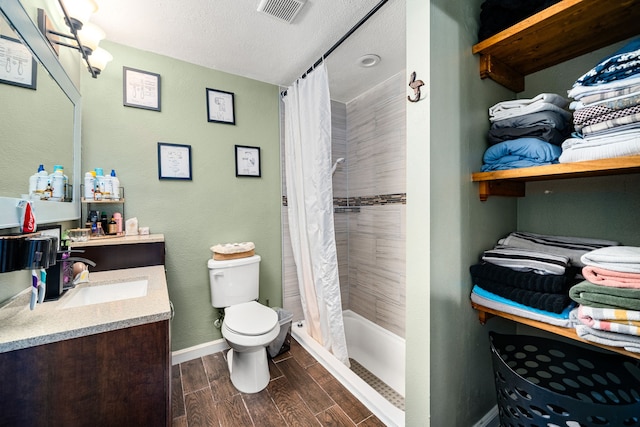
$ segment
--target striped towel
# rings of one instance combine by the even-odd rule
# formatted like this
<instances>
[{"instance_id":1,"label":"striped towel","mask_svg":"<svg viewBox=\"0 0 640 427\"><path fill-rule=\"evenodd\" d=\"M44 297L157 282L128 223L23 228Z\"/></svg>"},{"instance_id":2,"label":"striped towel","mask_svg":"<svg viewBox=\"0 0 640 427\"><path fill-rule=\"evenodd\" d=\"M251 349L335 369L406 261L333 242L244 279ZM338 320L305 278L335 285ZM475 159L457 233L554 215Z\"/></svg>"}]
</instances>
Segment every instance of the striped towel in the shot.
<instances>
[{"instance_id":1,"label":"striped towel","mask_svg":"<svg viewBox=\"0 0 640 427\"><path fill-rule=\"evenodd\" d=\"M517 271L528 271L540 274L547 274L564 275L570 264L570 259L568 256L549 254L551 253L543 252L537 250L498 245L492 249L484 252L481 260L497 265L510 268Z\"/></svg>"},{"instance_id":2,"label":"striped towel","mask_svg":"<svg viewBox=\"0 0 640 427\"><path fill-rule=\"evenodd\" d=\"M584 265L581 259L582 255L588 252L605 247L619 245L619 242L600 239L547 235L524 232L512 232L506 238L499 240L498 245L512 246L560 255L569 257L572 265L583 267Z\"/></svg>"},{"instance_id":3,"label":"striped towel","mask_svg":"<svg viewBox=\"0 0 640 427\"><path fill-rule=\"evenodd\" d=\"M578 319L581 323L594 329L632 335L640 336L640 311L604 308L599 308L579 305L578 310Z\"/></svg>"}]
</instances>

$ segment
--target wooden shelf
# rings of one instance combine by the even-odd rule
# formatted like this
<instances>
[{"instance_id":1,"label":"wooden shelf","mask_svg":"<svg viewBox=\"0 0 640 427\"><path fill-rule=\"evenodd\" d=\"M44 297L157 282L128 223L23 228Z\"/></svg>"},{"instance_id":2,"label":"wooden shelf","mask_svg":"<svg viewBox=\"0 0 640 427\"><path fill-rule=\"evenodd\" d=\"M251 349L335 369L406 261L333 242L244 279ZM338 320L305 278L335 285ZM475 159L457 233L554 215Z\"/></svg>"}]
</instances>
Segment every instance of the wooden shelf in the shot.
<instances>
[{"instance_id":1,"label":"wooden shelf","mask_svg":"<svg viewBox=\"0 0 640 427\"><path fill-rule=\"evenodd\" d=\"M494 195L517 197L523 197L525 193L525 182L600 176L640 173L640 155L633 156L578 162L549 165L525 168L520 168L489 172L477 172L472 174L472 182L479 182L479 192L480 200L486 201L489 196Z\"/></svg>"},{"instance_id":2,"label":"wooden shelf","mask_svg":"<svg viewBox=\"0 0 640 427\"><path fill-rule=\"evenodd\" d=\"M605 345L582 339L576 334L575 329L557 326L507 313L479 305L471 301L472 307L478 311L479 319L483 326L489 318L496 316L511 320L523 324L543 330L591 345L637 359L640 359L640 353L631 352L619 347L613 347Z\"/></svg>"},{"instance_id":3,"label":"wooden shelf","mask_svg":"<svg viewBox=\"0 0 640 427\"><path fill-rule=\"evenodd\" d=\"M640 0L564 0L473 46L472 54L480 54L480 75L482 79L489 78L515 92L524 91L524 76L598 49L640 34Z\"/></svg>"},{"instance_id":4,"label":"wooden shelf","mask_svg":"<svg viewBox=\"0 0 640 427\"><path fill-rule=\"evenodd\" d=\"M124 198L121 198L117 200L111 199L96 200L83 198L82 197L81 202L87 204L124 204L125 202Z\"/></svg>"}]
</instances>

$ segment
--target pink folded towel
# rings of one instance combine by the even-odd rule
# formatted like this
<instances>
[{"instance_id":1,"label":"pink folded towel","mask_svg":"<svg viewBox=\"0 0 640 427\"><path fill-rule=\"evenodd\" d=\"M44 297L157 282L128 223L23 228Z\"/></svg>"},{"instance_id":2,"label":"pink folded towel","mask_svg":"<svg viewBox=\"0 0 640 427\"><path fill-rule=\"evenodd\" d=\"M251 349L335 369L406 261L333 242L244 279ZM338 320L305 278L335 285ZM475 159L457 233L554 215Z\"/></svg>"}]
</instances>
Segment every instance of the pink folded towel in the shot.
<instances>
[{"instance_id":1,"label":"pink folded towel","mask_svg":"<svg viewBox=\"0 0 640 427\"><path fill-rule=\"evenodd\" d=\"M610 270L598 267L588 265L583 268L582 273L585 279L591 283L599 285L623 288L633 288L640 289L640 273L630 273Z\"/></svg>"}]
</instances>

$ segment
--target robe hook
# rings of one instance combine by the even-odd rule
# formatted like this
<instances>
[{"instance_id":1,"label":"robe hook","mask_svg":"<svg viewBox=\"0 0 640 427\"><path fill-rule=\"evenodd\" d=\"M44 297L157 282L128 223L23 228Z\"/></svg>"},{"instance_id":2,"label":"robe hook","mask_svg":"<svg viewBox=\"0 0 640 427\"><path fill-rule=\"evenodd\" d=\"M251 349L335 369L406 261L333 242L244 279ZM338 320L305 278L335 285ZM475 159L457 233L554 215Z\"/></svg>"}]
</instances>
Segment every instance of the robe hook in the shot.
<instances>
[{"instance_id":1,"label":"robe hook","mask_svg":"<svg viewBox=\"0 0 640 427\"><path fill-rule=\"evenodd\" d=\"M421 95L420 87L424 85L424 82L421 80L416 80L416 73L415 71L411 73L411 75L409 85L414 91L415 98L414 96L413 100L410 96L407 96L408 101L412 102L416 102L420 101Z\"/></svg>"}]
</instances>

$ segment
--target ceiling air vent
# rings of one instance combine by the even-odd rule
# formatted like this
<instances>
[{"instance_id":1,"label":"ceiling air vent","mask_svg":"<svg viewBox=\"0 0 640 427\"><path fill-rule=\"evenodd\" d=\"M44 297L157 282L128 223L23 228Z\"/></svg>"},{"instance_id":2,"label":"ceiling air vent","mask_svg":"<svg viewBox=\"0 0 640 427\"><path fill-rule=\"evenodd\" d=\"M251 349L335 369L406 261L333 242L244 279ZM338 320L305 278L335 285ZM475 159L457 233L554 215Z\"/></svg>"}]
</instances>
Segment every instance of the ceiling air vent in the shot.
<instances>
[{"instance_id":1,"label":"ceiling air vent","mask_svg":"<svg viewBox=\"0 0 640 427\"><path fill-rule=\"evenodd\" d=\"M291 23L301 9L307 0L261 0L257 10L261 12L281 20Z\"/></svg>"}]
</instances>

